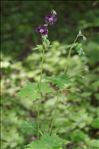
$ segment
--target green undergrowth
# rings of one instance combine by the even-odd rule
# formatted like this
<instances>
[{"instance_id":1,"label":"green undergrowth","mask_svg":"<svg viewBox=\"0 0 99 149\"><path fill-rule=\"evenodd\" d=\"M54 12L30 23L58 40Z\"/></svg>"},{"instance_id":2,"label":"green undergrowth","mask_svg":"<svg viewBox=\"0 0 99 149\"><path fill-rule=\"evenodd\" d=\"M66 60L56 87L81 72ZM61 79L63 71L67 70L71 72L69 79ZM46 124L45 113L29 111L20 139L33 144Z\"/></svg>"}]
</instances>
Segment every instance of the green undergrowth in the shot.
<instances>
[{"instance_id":1,"label":"green undergrowth","mask_svg":"<svg viewBox=\"0 0 99 149\"><path fill-rule=\"evenodd\" d=\"M22 148L31 149L99 149L99 94L98 90L99 86L99 79L98 75L99 71L99 44L98 31L99 21L98 16L99 12L98 10L97 1L93 2L71 2L53 2L48 1L44 2L39 2L39 7L37 7L38 2L30 2L2 1L2 6L1 31L2 36L1 53L1 92L2 96L1 103L2 108L1 113L1 121L2 125L1 130L1 143L2 149L24 149ZM51 46L45 51L46 57L44 60L43 68L42 83L39 83L42 54L42 49L41 40L35 32L36 25L40 23L46 12L47 12L53 8L58 12L58 21L55 27L49 28L50 32L49 37L51 41ZM83 42L80 38L75 44L72 44L72 40L80 28L87 38L87 40ZM71 46L74 46L71 54L72 57L68 59L66 57ZM39 120L40 128L38 137L37 109L39 113ZM64 68L69 64L68 73L64 74ZM59 96L57 105L57 96ZM35 45L39 43L39 46Z\"/></svg>"}]
</instances>

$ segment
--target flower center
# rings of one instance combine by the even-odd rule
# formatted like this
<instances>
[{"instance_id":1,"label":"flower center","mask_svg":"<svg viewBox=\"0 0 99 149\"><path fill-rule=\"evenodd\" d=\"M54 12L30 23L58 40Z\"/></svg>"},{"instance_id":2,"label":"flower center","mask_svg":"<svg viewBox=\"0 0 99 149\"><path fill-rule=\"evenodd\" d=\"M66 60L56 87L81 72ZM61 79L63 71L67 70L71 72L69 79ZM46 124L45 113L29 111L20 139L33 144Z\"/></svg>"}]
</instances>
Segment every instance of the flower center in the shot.
<instances>
[{"instance_id":1,"label":"flower center","mask_svg":"<svg viewBox=\"0 0 99 149\"><path fill-rule=\"evenodd\" d=\"M40 29L40 32L43 33L44 31L44 29Z\"/></svg>"},{"instance_id":2,"label":"flower center","mask_svg":"<svg viewBox=\"0 0 99 149\"><path fill-rule=\"evenodd\" d=\"M49 21L53 21L53 17L51 17L50 16Z\"/></svg>"}]
</instances>

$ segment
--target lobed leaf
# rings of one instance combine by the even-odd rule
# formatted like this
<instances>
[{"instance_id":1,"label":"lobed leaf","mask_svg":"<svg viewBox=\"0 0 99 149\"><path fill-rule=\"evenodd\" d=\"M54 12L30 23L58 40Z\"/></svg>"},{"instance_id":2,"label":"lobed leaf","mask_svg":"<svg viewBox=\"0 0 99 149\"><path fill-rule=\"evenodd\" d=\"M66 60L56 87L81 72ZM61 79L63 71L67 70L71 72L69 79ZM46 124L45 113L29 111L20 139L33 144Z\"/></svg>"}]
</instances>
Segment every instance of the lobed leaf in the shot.
<instances>
[{"instance_id":1,"label":"lobed leaf","mask_svg":"<svg viewBox=\"0 0 99 149\"><path fill-rule=\"evenodd\" d=\"M41 95L46 95L48 93L52 92L53 90L48 83L44 82L38 83L31 83L29 82L19 91L18 96L25 98L27 98L33 100L37 99L41 97Z\"/></svg>"},{"instance_id":2,"label":"lobed leaf","mask_svg":"<svg viewBox=\"0 0 99 149\"><path fill-rule=\"evenodd\" d=\"M32 143L28 145L26 149L60 149L63 145L65 142L65 141L58 136L54 134L50 136L50 135L47 134L43 136L42 137L40 140L32 142Z\"/></svg>"},{"instance_id":3,"label":"lobed leaf","mask_svg":"<svg viewBox=\"0 0 99 149\"><path fill-rule=\"evenodd\" d=\"M60 75L49 77L49 81L54 84L58 87L60 88L64 88L66 85L71 83L71 81L69 77L67 75L63 74L61 75Z\"/></svg>"},{"instance_id":4,"label":"lobed leaf","mask_svg":"<svg viewBox=\"0 0 99 149\"><path fill-rule=\"evenodd\" d=\"M19 91L18 96L25 98L31 99L34 100L38 98L40 98L40 93L38 92L37 83L31 83L29 82Z\"/></svg>"}]
</instances>

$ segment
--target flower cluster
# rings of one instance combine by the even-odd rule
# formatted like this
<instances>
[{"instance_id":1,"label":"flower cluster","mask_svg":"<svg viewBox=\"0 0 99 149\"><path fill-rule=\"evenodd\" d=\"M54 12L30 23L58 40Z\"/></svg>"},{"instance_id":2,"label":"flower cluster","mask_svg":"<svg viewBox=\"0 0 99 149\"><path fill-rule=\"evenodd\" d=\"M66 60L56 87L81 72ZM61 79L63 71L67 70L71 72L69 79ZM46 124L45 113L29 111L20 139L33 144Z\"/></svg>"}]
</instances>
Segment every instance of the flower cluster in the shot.
<instances>
[{"instance_id":1,"label":"flower cluster","mask_svg":"<svg viewBox=\"0 0 99 149\"><path fill-rule=\"evenodd\" d=\"M50 14L46 16L45 17L45 21L44 19L45 24L41 25L40 24L36 30L38 32L43 36L47 36L48 34L48 25L53 25L57 20L57 14L55 10L52 10Z\"/></svg>"},{"instance_id":2,"label":"flower cluster","mask_svg":"<svg viewBox=\"0 0 99 149\"><path fill-rule=\"evenodd\" d=\"M46 25L46 24L42 25L39 25L37 29L35 30L40 33L41 33L42 37L43 36L48 34L48 29Z\"/></svg>"}]
</instances>

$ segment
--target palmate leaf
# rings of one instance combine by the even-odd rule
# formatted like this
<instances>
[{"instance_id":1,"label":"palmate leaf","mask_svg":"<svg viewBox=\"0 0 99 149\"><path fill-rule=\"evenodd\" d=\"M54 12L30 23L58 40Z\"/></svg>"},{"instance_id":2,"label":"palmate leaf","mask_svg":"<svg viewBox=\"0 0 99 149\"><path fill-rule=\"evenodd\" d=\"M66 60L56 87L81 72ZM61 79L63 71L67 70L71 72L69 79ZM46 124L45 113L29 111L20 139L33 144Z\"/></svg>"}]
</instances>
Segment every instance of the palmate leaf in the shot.
<instances>
[{"instance_id":1,"label":"palmate leaf","mask_svg":"<svg viewBox=\"0 0 99 149\"><path fill-rule=\"evenodd\" d=\"M67 75L63 74L61 75L53 76L48 78L49 82L50 82L56 85L57 87L62 88L63 88L67 85L71 83L71 81L69 77Z\"/></svg>"},{"instance_id":2,"label":"palmate leaf","mask_svg":"<svg viewBox=\"0 0 99 149\"><path fill-rule=\"evenodd\" d=\"M49 84L45 82L41 82L43 83L38 84L39 88L39 90L42 94L43 95L53 92L53 90Z\"/></svg>"},{"instance_id":3,"label":"palmate leaf","mask_svg":"<svg viewBox=\"0 0 99 149\"><path fill-rule=\"evenodd\" d=\"M65 141L56 135L55 134L50 136L50 135L47 134L47 135L42 136L42 138L40 140L36 141L33 142L26 147L26 149L61 149L61 148L65 142Z\"/></svg>"},{"instance_id":4,"label":"palmate leaf","mask_svg":"<svg viewBox=\"0 0 99 149\"><path fill-rule=\"evenodd\" d=\"M23 121L21 128L22 126L22 129L21 129L23 133L29 135L33 135L37 134L37 122L35 121Z\"/></svg>"},{"instance_id":5,"label":"palmate leaf","mask_svg":"<svg viewBox=\"0 0 99 149\"><path fill-rule=\"evenodd\" d=\"M38 83L31 83L29 82L19 91L18 96L19 96L23 98L27 98L33 100L37 99L41 97L41 94L44 95L53 91L49 84L44 82Z\"/></svg>"},{"instance_id":6,"label":"palmate leaf","mask_svg":"<svg viewBox=\"0 0 99 149\"><path fill-rule=\"evenodd\" d=\"M40 93L38 91L37 84L36 83L32 83L28 82L20 91L18 94L18 96L25 98L31 99L34 100L38 98L40 98Z\"/></svg>"}]
</instances>

